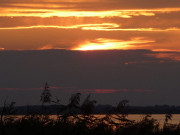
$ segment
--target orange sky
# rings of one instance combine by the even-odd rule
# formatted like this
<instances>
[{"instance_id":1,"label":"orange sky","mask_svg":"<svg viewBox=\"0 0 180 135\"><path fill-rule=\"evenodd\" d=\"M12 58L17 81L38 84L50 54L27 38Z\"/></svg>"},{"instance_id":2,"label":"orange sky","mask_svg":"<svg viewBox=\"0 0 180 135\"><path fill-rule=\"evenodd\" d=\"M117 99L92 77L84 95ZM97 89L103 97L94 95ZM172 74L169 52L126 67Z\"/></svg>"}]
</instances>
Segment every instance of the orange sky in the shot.
<instances>
[{"instance_id":1,"label":"orange sky","mask_svg":"<svg viewBox=\"0 0 180 135\"><path fill-rule=\"evenodd\" d=\"M28 50L51 49L68 49L79 50L124 49L149 49L155 51L180 51L180 18L179 20L180 12L180 0L154 0L150 1L140 0L110 0L92 0L88 1L82 0L75 1L71 0L67 1L59 0L8 0L0 0L0 50Z\"/></svg>"},{"instance_id":2,"label":"orange sky","mask_svg":"<svg viewBox=\"0 0 180 135\"><path fill-rule=\"evenodd\" d=\"M180 11L180 0L83 0L0 0L0 60L1 64L0 69L0 98L3 102L10 94L18 102L22 104L39 102L39 94L33 89L42 87L46 81L52 86L63 89L58 90L59 94L62 98L67 97L68 88L72 88L75 90L69 92L84 92L76 90L85 90L84 93L98 93L99 96L104 95L100 98L103 103L108 103L113 104L115 99L119 100L124 98L129 100L136 105L169 104L179 105L180 85ZM88 51L90 50L106 50L104 51ZM29 91L22 91L26 87ZM14 91L9 92L12 88Z\"/></svg>"}]
</instances>

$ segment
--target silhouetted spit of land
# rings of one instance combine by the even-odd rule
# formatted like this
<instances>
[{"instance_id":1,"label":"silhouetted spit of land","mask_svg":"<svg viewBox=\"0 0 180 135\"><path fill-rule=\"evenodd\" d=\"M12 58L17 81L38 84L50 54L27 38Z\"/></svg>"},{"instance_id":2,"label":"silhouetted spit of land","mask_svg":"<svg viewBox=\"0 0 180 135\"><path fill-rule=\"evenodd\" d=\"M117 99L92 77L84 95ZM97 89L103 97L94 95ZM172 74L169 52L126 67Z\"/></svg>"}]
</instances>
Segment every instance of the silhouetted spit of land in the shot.
<instances>
[{"instance_id":1,"label":"silhouetted spit of land","mask_svg":"<svg viewBox=\"0 0 180 135\"><path fill-rule=\"evenodd\" d=\"M14 134L23 135L83 135L180 135L180 124L173 124L169 123L173 116L172 114L180 112L180 107L171 106L163 105L164 106L141 107L129 106L127 100L123 100L118 103L117 106L105 105L96 105L97 102L95 100L91 100L91 96L89 94L86 98L81 104L80 100L81 94L79 93L74 94L70 97L69 102L67 105L60 104L60 100L57 97L55 100L50 92L48 84L46 83L43 91L40 97L41 105L37 106L21 106L17 107L15 101L8 104L4 100L4 106L0 110L1 115L0 118L0 135L10 135ZM156 113L162 113L166 114L164 120L163 125L158 122L159 121L155 119L149 114L154 114ZM138 114L136 113L147 114L139 121L137 121L128 119L128 114ZM56 118L51 118L51 115L56 115ZM93 114L104 114L100 116ZM16 116L18 115L23 115L20 117Z\"/></svg>"},{"instance_id":2,"label":"silhouetted spit of land","mask_svg":"<svg viewBox=\"0 0 180 135\"><path fill-rule=\"evenodd\" d=\"M95 100L91 100L90 95L88 95L81 105L80 98L81 94L79 93L74 94L70 97L68 105L61 105L58 99L54 100L53 101L52 96L49 90L49 87L46 82L44 91L42 93L40 100L42 102L41 106L28 106L16 107L14 102L7 104L5 100L4 105L0 110L1 114L0 119L0 135L10 135L14 134L23 135L180 135L180 124L173 124L169 123L173 116L172 113L179 110L180 107L167 106L141 107L134 107L128 106L128 100L123 100L118 103L117 106L105 105L94 105L97 103ZM166 113L164 120L163 125L159 125L161 124L149 114L146 114L142 120L138 121L128 119L128 114L133 113ZM50 118L51 114L56 115L56 119L54 118ZM105 114L100 117L93 114ZM18 115L23 115L20 117L16 116ZM50 105L51 102L55 105Z\"/></svg>"},{"instance_id":3,"label":"silhouetted spit of land","mask_svg":"<svg viewBox=\"0 0 180 135\"><path fill-rule=\"evenodd\" d=\"M126 109L129 115L130 114L165 114L169 113L174 114L180 114L180 106L176 106L162 105L157 105L153 106L127 106ZM25 115L31 112L37 113L41 111L42 107L43 106L37 105L33 105L29 106L19 106L15 107L16 113L16 115ZM98 105L94 107L93 114L107 114L111 109L112 111L113 106L111 105ZM57 114L57 113L59 109L64 107L64 105L47 105L46 108L46 112L47 110L48 114L53 115ZM77 111L78 114L80 114L82 113ZM2 108L2 106L0 109L1 112Z\"/></svg>"},{"instance_id":4,"label":"silhouetted spit of land","mask_svg":"<svg viewBox=\"0 0 180 135\"><path fill-rule=\"evenodd\" d=\"M72 105L65 109L71 108L71 111L66 111L61 114L56 114L57 118L55 119L51 118L50 115L47 115L49 111L55 109L59 108L61 110L67 106L42 106L38 106L18 107L14 108L8 107L5 111L2 107L1 113L0 128L0 135L17 135L15 134L22 135L59 135L180 135L180 124L173 124L169 123L173 115L170 113L166 114L165 116L163 125L160 126L160 123L149 114L145 115L140 121L128 120L128 115L124 109L124 104L121 104L114 108L112 108L114 113L109 113L102 115L102 117L97 116L91 113L89 113L88 108L85 107L83 112L83 107L81 108L82 114L80 115L72 109ZM22 116L17 118L16 115L12 115L16 109L25 110L25 107L28 111L28 114ZM103 108L109 108L113 106L97 106L100 110ZM37 111L36 113L30 112L30 107ZM11 115L6 115L10 113ZM119 103L125 103L121 102Z\"/></svg>"}]
</instances>

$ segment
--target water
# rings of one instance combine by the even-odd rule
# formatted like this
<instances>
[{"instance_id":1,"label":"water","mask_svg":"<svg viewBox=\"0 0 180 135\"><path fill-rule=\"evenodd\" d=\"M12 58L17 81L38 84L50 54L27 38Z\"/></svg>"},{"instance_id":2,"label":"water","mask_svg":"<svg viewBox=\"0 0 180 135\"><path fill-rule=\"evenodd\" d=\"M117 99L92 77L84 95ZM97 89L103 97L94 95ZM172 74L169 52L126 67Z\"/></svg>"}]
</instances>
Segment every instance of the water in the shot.
<instances>
[{"instance_id":1,"label":"water","mask_svg":"<svg viewBox=\"0 0 180 135\"><path fill-rule=\"evenodd\" d=\"M142 120L146 115L144 114L131 114L126 117L130 120L135 120L137 122ZM152 114L152 116L151 114L152 118L156 119L159 124L160 122L160 125L163 125L165 120L165 114ZM169 120L168 123L175 124L179 124L180 122L180 114L173 114L172 116L172 120ZM98 117L102 117L105 115L95 115Z\"/></svg>"},{"instance_id":2,"label":"water","mask_svg":"<svg viewBox=\"0 0 180 135\"><path fill-rule=\"evenodd\" d=\"M139 121L142 120L145 115L141 114L131 114L127 117L131 120ZM153 118L157 120L157 122L160 122L158 123L163 124L165 119L165 114L153 114L152 117ZM179 124L180 120L180 114L173 114L172 116L172 120L167 121L172 124Z\"/></svg>"},{"instance_id":3,"label":"water","mask_svg":"<svg viewBox=\"0 0 180 135\"><path fill-rule=\"evenodd\" d=\"M143 114L131 114L126 117L130 120L135 120L137 122L142 120L145 115ZM156 119L159 124L160 122L160 125L163 125L165 118L165 114L152 114L152 116L151 114L152 118ZM175 124L179 124L180 122L180 114L173 114L172 116L172 120L169 120L168 123ZM51 115L50 118L55 119L58 117L55 115ZM100 118L106 116L104 115L95 115L95 116ZM20 115L16 118L20 118L24 116Z\"/></svg>"},{"instance_id":4,"label":"water","mask_svg":"<svg viewBox=\"0 0 180 135\"><path fill-rule=\"evenodd\" d=\"M130 120L135 120L137 122L142 120L145 116L145 114L131 114L126 117ZM156 119L159 124L160 122L160 125L163 125L165 120L165 114L152 114L152 116L151 114L152 118ZM180 122L180 114L173 114L172 116L172 120L169 120L168 123L175 124L179 124ZM101 117L106 116L104 115L95 115L95 116L100 118ZM51 118L56 118L56 116L54 115L52 115Z\"/></svg>"}]
</instances>

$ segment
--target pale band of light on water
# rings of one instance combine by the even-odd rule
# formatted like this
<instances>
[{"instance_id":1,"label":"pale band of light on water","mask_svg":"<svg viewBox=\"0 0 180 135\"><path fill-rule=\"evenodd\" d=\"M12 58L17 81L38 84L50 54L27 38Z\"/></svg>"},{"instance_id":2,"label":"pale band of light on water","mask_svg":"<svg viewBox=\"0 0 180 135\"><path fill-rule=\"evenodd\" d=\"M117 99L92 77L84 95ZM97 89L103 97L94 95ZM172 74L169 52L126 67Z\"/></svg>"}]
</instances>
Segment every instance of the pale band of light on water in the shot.
<instances>
[{"instance_id":1,"label":"pale band of light on water","mask_svg":"<svg viewBox=\"0 0 180 135\"><path fill-rule=\"evenodd\" d=\"M145 114L131 114L126 117L130 120L135 120L137 122L141 121L145 116ZM163 124L165 120L165 114L154 114L150 115L156 120L157 120L158 123L160 123L160 125L164 125ZM173 114L172 116L172 120L167 121L172 124L179 124L180 122L180 114ZM57 115L51 115L50 118L52 119L56 119L57 117ZM105 116L106 115L95 115L96 117L101 118ZM15 118L20 118L23 116L21 115L20 115Z\"/></svg>"}]
</instances>

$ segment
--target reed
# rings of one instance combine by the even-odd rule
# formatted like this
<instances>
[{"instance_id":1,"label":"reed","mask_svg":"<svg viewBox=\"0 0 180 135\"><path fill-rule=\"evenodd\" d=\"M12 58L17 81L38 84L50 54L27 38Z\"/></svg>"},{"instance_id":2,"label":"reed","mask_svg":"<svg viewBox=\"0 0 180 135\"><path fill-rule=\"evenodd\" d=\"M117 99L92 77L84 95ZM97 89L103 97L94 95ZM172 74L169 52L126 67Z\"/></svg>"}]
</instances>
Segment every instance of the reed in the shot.
<instances>
[{"instance_id":1,"label":"reed","mask_svg":"<svg viewBox=\"0 0 180 135\"><path fill-rule=\"evenodd\" d=\"M15 114L16 111L14 107L15 106L15 102L8 104L5 103L1 113L0 131L0 135L11 135L15 134L20 135L180 135L180 124L170 124L169 121L173 116L170 113L166 115L164 119L164 124L161 128L159 122L155 119L149 114L144 116L144 118L140 121L134 121L128 119L128 113L126 108L128 104L128 100L123 100L118 103L116 107L115 107L110 111L106 114L101 117L97 116L93 114L93 110L97 102L95 100L91 100L91 96L89 94L82 104L80 104L81 94L77 93L72 95L70 99L68 104L62 107L61 106L57 112L56 119L50 117L46 111L43 107L41 113L34 113L29 111L27 115L17 118ZM45 89L42 94L41 97L42 106L45 107L44 104L49 103L54 103L59 105L59 102L53 101L51 93L48 89L48 85L46 83Z\"/></svg>"}]
</instances>

